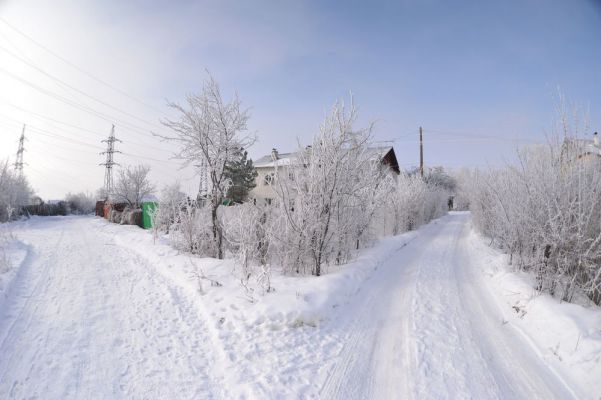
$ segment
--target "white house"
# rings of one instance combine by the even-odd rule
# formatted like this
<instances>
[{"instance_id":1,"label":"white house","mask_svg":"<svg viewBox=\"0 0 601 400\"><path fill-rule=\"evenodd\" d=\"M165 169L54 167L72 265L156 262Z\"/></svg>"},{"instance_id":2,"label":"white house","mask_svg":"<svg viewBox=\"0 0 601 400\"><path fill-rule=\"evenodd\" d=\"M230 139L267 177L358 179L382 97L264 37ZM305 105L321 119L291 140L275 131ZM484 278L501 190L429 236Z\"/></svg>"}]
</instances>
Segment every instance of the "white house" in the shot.
<instances>
[{"instance_id":1,"label":"white house","mask_svg":"<svg viewBox=\"0 0 601 400\"><path fill-rule=\"evenodd\" d=\"M293 166L296 162L298 152L284 153L280 153L274 148L271 153L258 159L253 162L255 168L257 172L257 176L255 180L256 187L249 193L249 197L256 202L262 202L270 204L276 196L276 194L271 184L274 178L276 167ZM396 174L400 173L399 167L393 146L384 146L382 147L372 147L368 149L373 159L378 160Z\"/></svg>"}]
</instances>

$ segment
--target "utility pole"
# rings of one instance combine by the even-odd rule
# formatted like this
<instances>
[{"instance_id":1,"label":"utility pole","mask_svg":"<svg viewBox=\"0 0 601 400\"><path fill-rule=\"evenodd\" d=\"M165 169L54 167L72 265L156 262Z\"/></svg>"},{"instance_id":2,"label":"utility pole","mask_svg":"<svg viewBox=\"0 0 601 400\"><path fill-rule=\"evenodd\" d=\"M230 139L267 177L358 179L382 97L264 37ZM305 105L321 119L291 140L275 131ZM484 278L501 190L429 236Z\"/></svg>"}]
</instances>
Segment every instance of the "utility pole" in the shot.
<instances>
[{"instance_id":1,"label":"utility pole","mask_svg":"<svg viewBox=\"0 0 601 400\"><path fill-rule=\"evenodd\" d=\"M424 169L423 150L423 133L421 125L419 128L420 152L420 175L422 179L424 176Z\"/></svg>"},{"instance_id":2,"label":"utility pole","mask_svg":"<svg viewBox=\"0 0 601 400\"><path fill-rule=\"evenodd\" d=\"M20 176L24 175L23 174L23 167L24 163L23 160L23 154L25 150L24 147L25 136L24 135L26 127L25 123L22 129L22 133L19 140L19 145L18 150L16 154L16 159L14 164L15 170L18 174Z\"/></svg>"},{"instance_id":3,"label":"utility pole","mask_svg":"<svg viewBox=\"0 0 601 400\"><path fill-rule=\"evenodd\" d=\"M119 151L115 150L114 146L115 142L121 142L121 140L115 138L115 126L113 125L108 139L100 141L107 144L107 150L99 154L106 155L106 161L98 165L105 166L105 172L104 187L106 199L104 200L109 200L113 191L113 175L112 170L114 165L120 165L113 161L113 153L122 153Z\"/></svg>"}]
</instances>

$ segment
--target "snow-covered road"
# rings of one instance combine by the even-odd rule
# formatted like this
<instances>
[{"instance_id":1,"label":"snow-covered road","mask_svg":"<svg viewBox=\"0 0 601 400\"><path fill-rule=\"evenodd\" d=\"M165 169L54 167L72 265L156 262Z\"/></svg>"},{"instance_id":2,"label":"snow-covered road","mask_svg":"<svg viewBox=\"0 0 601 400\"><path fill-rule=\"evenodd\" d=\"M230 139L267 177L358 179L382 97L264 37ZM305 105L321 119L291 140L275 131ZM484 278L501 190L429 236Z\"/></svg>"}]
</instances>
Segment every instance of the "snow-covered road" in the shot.
<instances>
[{"instance_id":1,"label":"snow-covered road","mask_svg":"<svg viewBox=\"0 0 601 400\"><path fill-rule=\"evenodd\" d=\"M110 237L90 231L90 219L53 219L21 234L34 250L19 277L18 286L4 308L0 328L0 398L78 399L139 398L169 399L222 397L214 372L218 367L213 360L203 319L198 317L191 304L138 257L112 244Z\"/></svg>"},{"instance_id":2,"label":"snow-covered road","mask_svg":"<svg viewBox=\"0 0 601 400\"><path fill-rule=\"evenodd\" d=\"M149 261L115 241L100 221L91 229L89 218L51 218L26 225L17 233L30 250L6 299L0 303L0 398L80 399L131 398L159 399L256 398L389 399L568 399L582 397L554 372L525 337L505 321L497 300L489 291L476 264L482 260L469 245L469 214L452 214L423 228L411 241L399 242L397 247L346 305L339 305L328 320L317 326L300 326L271 330L243 323L247 331L218 335L220 315L204 311L195 297L157 271ZM295 387L297 381L306 385L300 394ZM235 385L247 387L237 391Z\"/></svg>"},{"instance_id":3,"label":"snow-covered road","mask_svg":"<svg viewBox=\"0 0 601 400\"><path fill-rule=\"evenodd\" d=\"M320 393L322 398L333 399L567 399L576 398L560 378L544 363L536 352L517 332L504 322L501 311L473 264L482 260L477 254L471 254L468 244L469 214L453 214L432 223L414 240L396 252L375 273L368 287L346 307L334 329L347 334L341 337L344 346Z\"/></svg>"}]
</instances>

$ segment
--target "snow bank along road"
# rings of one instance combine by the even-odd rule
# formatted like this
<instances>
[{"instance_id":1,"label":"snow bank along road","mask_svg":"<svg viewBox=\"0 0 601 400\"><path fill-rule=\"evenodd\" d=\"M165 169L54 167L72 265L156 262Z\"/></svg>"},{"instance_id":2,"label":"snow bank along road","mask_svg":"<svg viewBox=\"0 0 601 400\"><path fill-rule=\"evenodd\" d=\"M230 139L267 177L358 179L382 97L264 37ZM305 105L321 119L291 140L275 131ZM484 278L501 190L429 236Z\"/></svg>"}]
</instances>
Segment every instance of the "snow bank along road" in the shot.
<instances>
[{"instance_id":1,"label":"snow bank along road","mask_svg":"<svg viewBox=\"0 0 601 400\"><path fill-rule=\"evenodd\" d=\"M509 324L504 324L500 309L473 264L479 261L468 245L469 214L453 214L426 226L412 241L393 252L349 302L336 308L331 318L316 326L290 327L279 331L277 345L229 343L236 358L223 356L223 342L211 332L214 323L191 294L167 279L143 258L116 244L108 233L92 228L90 218L50 218L26 224L16 233L31 249L6 299L0 299L0 398L81 399L113 398L158 399L263 398L384 399L557 399L587 398L590 394L573 390ZM236 390L236 385L249 385L242 380L260 376L276 376L259 391ZM300 381L307 383L301 392L286 383ZM245 354L249 349L261 347L263 354ZM286 366L276 364L285 356Z\"/></svg>"}]
</instances>

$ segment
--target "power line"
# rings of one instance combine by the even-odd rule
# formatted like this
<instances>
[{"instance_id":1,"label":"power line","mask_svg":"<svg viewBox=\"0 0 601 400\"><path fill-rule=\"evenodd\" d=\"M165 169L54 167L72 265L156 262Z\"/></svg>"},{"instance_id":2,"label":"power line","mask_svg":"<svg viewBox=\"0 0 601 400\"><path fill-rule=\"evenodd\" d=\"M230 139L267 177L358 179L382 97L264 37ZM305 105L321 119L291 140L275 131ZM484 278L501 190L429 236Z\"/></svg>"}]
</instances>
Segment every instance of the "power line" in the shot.
<instances>
[{"instance_id":1,"label":"power line","mask_svg":"<svg viewBox=\"0 0 601 400\"><path fill-rule=\"evenodd\" d=\"M69 137L58 134L44 129L34 126L30 124L29 127L33 131L48 137L61 138L70 142L74 143L78 143L81 145L89 147L96 149L102 149L101 147L88 143ZM5 115L1 114L0 113L0 117L2 117L17 123L21 123L21 121Z\"/></svg>"},{"instance_id":2,"label":"power line","mask_svg":"<svg viewBox=\"0 0 601 400\"><path fill-rule=\"evenodd\" d=\"M4 19L0 17L0 21L11 29L31 42L40 48L44 50L64 63L68 65L81 73L98 82L115 91L120 94L145 106L156 111L163 112L162 110L139 99L118 88L86 71L82 68L73 63L34 39L8 22Z\"/></svg>"},{"instance_id":3,"label":"power line","mask_svg":"<svg viewBox=\"0 0 601 400\"><path fill-rule=\"evenodd\" d=\"M11 56L39 72L45 76L76 92L93 100L100 104L101 104L116 111L135 119L141 122L154 126L155 124L126 111L112 105L92 95L73 86L61 79L47 72L41 68L16 54L4 47L0 45L0 50L3 51Z\"/></svg>"},{"instance_id":4,"label":"power line","mask_svg":"<svg viewBox=\"0 0 601 400\"><path fill-rule=\"evenodd\" d=\"M471 137L475 139L485 139L505 141L516 141L539 142L534 139L511 137L505 137L497 135L493 135L478 133L469 132L447 131L436 130L429 129L427 132L435 134L451 136L456 136Z\"/></svg>"},{"instance_id":5,"label":"power line","mask_svg":"<svg viewBox=\"0 0 601 400\"><path fill-rule=\"evenodd\" d=\"M18 110L24 113L33 115L39 118L43 119L73 128L95 134L96 135L104 137L104 135L99 132L95 131L75 125L66 122L29 110L23 108L12 103L8 102L3 103Z\"/></svg>"},{"instance_id":6,"label":"power line","mask_svg":"<svg viewBox=\"0 0 601 400\"><path fill-rule=\"evenodd\" d=\"M43 171L38 169L34 167L28 167L28 170L30 170L30 172L34 172L38 177L42 178L49 177L48 172L55 172L50 170L46 171ZM61 188L67 193L73 190L69 187L60 181L59 182L55 182L54 181L53 186L57 186ZM64 176L74 181L78 181L77 180L61 172L61 176Z\"/></svg>"},{"instance_id":7,"label":"power line","mask_svg":"<svg viewBox=\"0 0 601 400\"><path fill-rule=\"evenodd\" d=\"M118 122L125 126L129 126L130 130L135 131L142 135L146 138L151 131L150 129L143 128L131 123L99 111L85 105L79 104L63 96L44 88L21 77L5 69L0 67L0 71L14 79L54 99L62 102L72 107L88 113L106 121L111 123Z\"/></svg>"},{"instance_id":8,"label":"power line","mask_svg":"<svg viewBox=\"0 0 601 400\"><path fill-rule=\"evenodd\" d=\"M69 127L75 129L91 133L101 137L105 135L97 131L86 128L76 125L42 114L29 110L28 110L9 102L3 102L7 105L23 112L27 114L31 114L39 118L43 119ZM160 151L165 151L165 149L154 146L144 143L128 139L128 143L135 144L139 146ZM130 130L126 128L121 128L128 131Z\"/></svg>"},{"instance_id":9,"label":"power line","mask_svg":"<svg viewBox=\"0 0 601 400\"><path fill-rule=\"evenodd\" d=\"M102 150L103 148L93 144L88 143L69 137L65 136L43 129L28 124L29 129L35 133L46 137L61 140L73 146L73 144L88 147L97 150ZM180 165L180 162L169 160L163 160L143 155L126 152L120 152L125 156L153 161L173 165ZM0 116L8 119L19 123L19 121L13 118L0 114ZM50 145L61 147L54 143ZM97 154L94 152L88 152L88 154ZM63 147L61 148L65 149L67 148Z\"/></svg>"}]
</instances>

